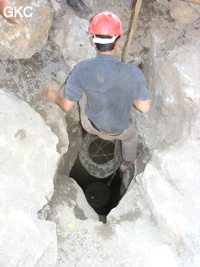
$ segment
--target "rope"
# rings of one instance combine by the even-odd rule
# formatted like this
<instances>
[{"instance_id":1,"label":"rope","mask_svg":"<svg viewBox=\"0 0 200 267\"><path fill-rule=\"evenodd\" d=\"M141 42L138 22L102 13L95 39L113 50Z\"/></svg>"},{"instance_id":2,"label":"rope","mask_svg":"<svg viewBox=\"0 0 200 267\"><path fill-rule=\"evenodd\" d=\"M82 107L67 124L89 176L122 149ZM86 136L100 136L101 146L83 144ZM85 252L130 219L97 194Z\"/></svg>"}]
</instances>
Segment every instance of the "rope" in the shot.
<instances>
[{"instance_id":1,"label":"rope","mask_svg":"<svg viewBox=\"0 0 200 267\"><path fill-rule=\"evenodd\" d=\"M133 11L134 13L131 29L129 33L128 39L125 47L122 59L123 62L126 63L126 61L129 49L130 49L131 42L133 38L133 36L137 26L137 20L140 9L141 8L142 0L137 0L135 7L135 12Z\"/></svg>"},{"instance_id":2,"label":"rope","mask_svg":"<svg viewBox=\"0 0 200 267\"><path fill-rule=\"evenodd\" d=\"M112 141L107 141L109 142L103 143L106 141L102 140L101 139L101 143L100 145L94 141L93 142L97 147L96 153L95 151L94 154L89 153L91 159L93 159L95 157L100 157L104 156L108 161L108 162L110 161L108 157L106 156L113 155L113 153L107 153L105 154L103 150L106 146L110 144ZM100 150L103 154L99 154Z\"/></svg>"},{"instance_id":3,"label":"rope","mask_svg":"<svg viewBox=\"0 0 200 267\"><path fill-rule=\"evenodd\" d=\"M117 157L116 153L117 155L117 151L119 144L119 140L116 139L115 142L114 157L114 167L116 164L116 155ZM107 183L107 184L109 187L116 173L116 171L115 171L112 176L111 178Z\"/></svg>"}]
</instances>

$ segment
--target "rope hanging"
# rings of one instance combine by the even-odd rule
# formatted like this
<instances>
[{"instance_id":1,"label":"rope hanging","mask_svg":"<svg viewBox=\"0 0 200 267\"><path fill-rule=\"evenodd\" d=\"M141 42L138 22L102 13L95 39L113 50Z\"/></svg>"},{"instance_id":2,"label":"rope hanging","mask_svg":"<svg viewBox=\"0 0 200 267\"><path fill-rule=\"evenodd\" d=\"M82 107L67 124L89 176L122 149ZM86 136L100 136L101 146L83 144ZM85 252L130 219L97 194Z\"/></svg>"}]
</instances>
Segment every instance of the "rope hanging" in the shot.
<instances>
[{"instance_id":1,"label":"rope hanging","mask_svg":"<svg viewBox=\"0 0 200 267\"><path fill-rule=\"evenodd\" d=\"M134 14L133 19L131 27L128 38L127 43L126 43L122 59L123 62L126 63L128 52L130 48L131 42L133 38L133 36L137 26L137 20L140 9L141 8L142 0L137 0L135 7L135 13L133 10ZM134 8L133 9L134 11Z\"/></svg>"}]
</instances>

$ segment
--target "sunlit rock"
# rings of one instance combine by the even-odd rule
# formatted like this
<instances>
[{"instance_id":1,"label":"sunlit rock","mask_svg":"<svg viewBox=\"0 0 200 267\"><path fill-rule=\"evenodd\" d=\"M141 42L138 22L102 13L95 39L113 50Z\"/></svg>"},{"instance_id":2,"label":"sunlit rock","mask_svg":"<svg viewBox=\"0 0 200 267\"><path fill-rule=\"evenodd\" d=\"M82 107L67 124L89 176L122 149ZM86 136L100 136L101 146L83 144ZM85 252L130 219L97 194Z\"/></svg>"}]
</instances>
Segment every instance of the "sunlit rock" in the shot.
<instances>
[{"instance_id":1,"label":"sunlit rock","mask_svg":"<svg viewBox=\"0 0 200 267\"><path fill-rule=\"evenodd\" d=\"M20 24L14 25L9 23L0 16L0 30L1 34L0 43L0 59L3 60L26 59L30 58L33 54L41 50L45 45L47 41L48 36L48 32L52 22L53 14L49 5L48 1L45 0L41 1L37 0L31 1L16 0L14 3L17 8L22 7L21 12L23 18L17 20ZM26 7L30 7L31 9L24 10Z\"/></svg>"},{"instance_id":2,"label":"sunlit rock","mask_svg":"<svg viewBox=\"0 0 200 267\"><path fill-rule=\"evenodd\" d=\"M180 46L176 44L176 38L172 39L170 43L166 43L166 38L169 38L170 34L167 36L160 31L155 31L152 36L152 47L149 56L149 62L147 67L148 75L148 86L153 93L152 104L149 114L144 115L137 112L136 117L136 123L140 134L144 139L149 149L153 151L154 149L166 147L172 143L177 141L183 137L187 138L191 128L191 122L193 119L199 105L199 94L198 90L199 86L199 68L200 60L199 47L200 43L197 37L199 34L197 29L195 39L189 31L188 32L183 40L179 39L180 43L185 42Z\"/></svg>"},{"instance_id":3,"label":"sunlit rock","mask_svg":"<svg viewBox=\"0 0 200 267\"><path fill-rule=\"evenodd\" d=\"M165 232L166 236L169 236L178 249L180 253L187 255L187 259L185 259L188 265L186 266L199 266L193 263L200 260L200 255L198 252L200 248L200 236L199 238L200 219L199 204L200 206L199 192L200 188L199 181L199 176L200 170L199 159L200 141L196 138L193 140L190 139L186 141L182 140L162 151L155 152L155 153L151 161L147 166L144 173L140 178L142 185L141 190L145 197L155 219L161 229ZM199 126L196 130L200 130Z\"/></svg>"},{"instance_id":4,"label":"sunlit rock","mask_svg":"<svg viewBox=\"0 0 200 267\"><path fill-rule=\"evenodd\" d=\"M171 0L169 6L170 4L170 14L172 18L178 20L182 23L184 23L182 24L191 23L200 17L200 7L199 5L186 2L178 0Z\"/></svg>"},{"instance_id":5,"label":"sunlit rock","mask_svg":"<svg viewBox=\"0 0 200 267\"><path fill-rule=\"evenodd\" d=\"M42 118L26 103L10 95L1 92L0 97L0 122L1 126L0 131L0 185L0 248L1 252L0 263L1 266L37 266L54 266L56 261L57 253L56 247L57 243L55 224L38 218L38 211L50 200L54 190L53 181L57 166L58 154L56 151L57 138L45 124Z\"/></svg>"},{"instance_id":6,"label":"sunlit rock","mask_svg":"<svg viewBox=\"0 0 200 267\"><path fill-rule=\"evenodd\" d=\"M89 37L91 36L86 32L88 31L89 23L87 20L78 18L70 9L67 9L65 14L60 21L59 29L55 32L54 36L56 44L59 46L62 53L64 57L66 62L73 68L78 63L83 60L88 59L89 59L95 56L96 54L95 50L91 43Z\"/></svg>"},{"instance_id":7,"label":"sunlit rock","mask_svg":"<svg viewBox=\"0 0 200 267\"><path fill-rule=\"evenodd\" d=\"M187 31L184 37L180 38L177 42L172 38L170 43L166 43L166 38L170 38L170 34L166 37L158 30L152 35L152 49L150 55L148 78L150 86L154 92L152 107L150 114L143 116L138 115L138 127L146 142L153 153L153 157L146 166L144 173L135 178L141 185L140 189L150 208L154 219L163 233L171 239L180 255L181 262L186 266L199 266L200 258L200 240L199 235L200 223L200 213L198 208L200 204L199 193L200 187L199 180L200 176L199 153L200 147L199 134L200 130L199 117L200 112L199 73L200 60L198 31Z\"/></svg>"}]
</instances>

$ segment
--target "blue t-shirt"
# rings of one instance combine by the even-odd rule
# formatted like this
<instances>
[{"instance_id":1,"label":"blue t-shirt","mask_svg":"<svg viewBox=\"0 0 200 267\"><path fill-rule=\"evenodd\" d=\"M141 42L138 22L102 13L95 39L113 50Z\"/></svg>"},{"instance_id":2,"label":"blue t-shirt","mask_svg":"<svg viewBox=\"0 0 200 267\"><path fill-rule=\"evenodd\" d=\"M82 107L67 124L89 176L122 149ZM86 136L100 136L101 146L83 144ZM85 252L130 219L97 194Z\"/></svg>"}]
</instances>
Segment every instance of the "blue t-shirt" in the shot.
<instances>
[{"instance_id":1,"label":"blue t-shirt","mask_svg":"<svg viewBox=\"0 0 200 267\"><path fill-rule=\"evenodd\" d=\"M86 60L78 64L68 79L65 88L65 97L71 101L76 102L81 100L83 94L85 91L87 98L87 103L85 111L89 119L94 123L97 128L106 133L113 134L121 132L129 127L130 123L130 109L136 99L142 100L143 101L149 99L151 95L146 86L146 81L140 69L132 65L122 63L115 57L111 55L99 54L94 59Z\"/></svg>"}]
</instances>

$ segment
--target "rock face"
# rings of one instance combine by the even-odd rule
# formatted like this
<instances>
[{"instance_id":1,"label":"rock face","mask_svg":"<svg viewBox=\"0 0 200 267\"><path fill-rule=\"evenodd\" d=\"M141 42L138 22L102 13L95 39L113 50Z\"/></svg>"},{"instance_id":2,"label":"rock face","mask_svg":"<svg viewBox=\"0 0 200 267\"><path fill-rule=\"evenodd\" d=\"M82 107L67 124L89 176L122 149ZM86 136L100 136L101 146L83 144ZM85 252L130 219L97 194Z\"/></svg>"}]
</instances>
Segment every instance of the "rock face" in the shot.
<instances>
[{"instance_id":1,"label":"rock face","mask_svg":"<svg viewBox=\"0 0 200 267\"><path fill-rule=\"evenodd\" d=\"M163 5L168 9L169 9L169 2L171 1L165 0L157 0L157 2Z\"/></svg>"},{"instance_id":2,"label":"rock face","mask_svg":"<svg viewBox=\"0 0 200 267\"><path fill-rule=\"evenodd\" d=\"M143 116L143 120L138 116L137 124L140 131L153 153L153 157L147 165L144 173L136 178L141 184L140 189L148 204L155 220L163 231L163 233L171 239L179 252L181 256L181 261L180 266L192 266L197 267L200 263L200 239L199 235L200 223L200 216L199 209L200 201L198 193L200 189L199 179L200 173L199 156L200 142L199 138L200 126L199 122L200 116L200 95L199 91L200 83L199 79L200 65L200 56L199 51L200 43L199 32L195 31L193 26L193 30L185 28L185 35L181 37L176 41L175 35L169 32L167 38L159 29L152 34L152 48L150 52L148 71L149 85L154 92L152 109L149 115ZM168 44L166 38L171 39Z\"/></svg>"},{"instance_id":3,"label":"rock face","mask_svg":"<svg viewBox=\"0 0 200 267\"><path fill-rule=\"evenodd\" d=\"M54 266L56 261L57 252L56 247L57 242L55 224L53 223L38 219L38 212L50 199L53 193L53 180L56 170L56 164L58 157L56 150L57 138L44 123L41 117L26 103L2 92L0 94L0 122L1 126L0 133L0 169L1 167L0 177L1 184L0 191L0 249L3 257L0 257L0 266L25 266L29 267L34 266Z\"/></svg>"},{"instance_id":4,"label":"rock face","mask_svg":"<svg viewBox=\"0 0 200 267\"><path fill-rule=\"evenodd\" d=\"M56 222L57 226L58 240L58 259L56 267L77 266L93 266L97 267L102 266L138 266L153 267L158 266L169 267L178 267L177 262L177 257L176 253L162 234L159 228L155 225L148 207L144 201L137 184L133 184L128 192L120 203L118 207L109 214L106 224L102 224L95 213L86 201L82 191L73 179L65 176L58 176L59 183L55 186L55 193L52 199L50 219Z\"/></svg>"},{"instance_id":5,"label":"rock face","mask_svg":"<svg viewBox=\"0 0 200 267\"><path fill-rule=\"evenodd\" d=\"M193 30L189 27L184 37L179 36L175 36L176 30L168 33L168 38L170 38L171 42L167 42L165 34L159 30L152 33L152 48L150 51L146 70L149 88L154 92L154 96L151 110L149 114L145 115L137 114L136 124L147 145L151 151L164 148L182 138L188 138L191 128L191 124L195 118L197 113L199 102L199 91L198 93L199 83L198 74L200 70L199 65L200 59L199 52L199 34L198 30Z\"/></svg>"},{"instance_id":6,"label":"rock face","mask_svg":"<svg viewBox=\"0 0 200 267\"><path fill-rule=\"evenodd\" d=\"M200 6L196 4L188 3L181 1L175 0L171 0L170 3L170 14L173 19L177 19L178 20L182 23L187 24L187 23L191 23L200 17Z\"/></svg>"},{"instance_id":7,"label":"rock face","mask_svg":"<svg viewBox=\"0 0 200 267\"><path fill-rule=\"evenodd\" d=\"M152 157L146 166L145 172L136 177L137 184L134 179L119 204L107 217L107 224L99 223L97 215L86 202L82 191L72 179L66 176L58 176L53 197L53 179L57 168L58 156L55 149L59 149L61 156L66 152L68 143L65 120L65 113L53 104L45 103L42 99L43 89L42 85L44 78L56 78L62 84L73 67L80 61L91 57L96 54L88 39L87 30L89 23L76 17L73 12L67 9L65 15L59 18L59 10L47 45L44 50L36 53L30 60L0 61L0 81L2 90L6 89L11 95L0 93L0 133L0 249L1 253L0 266L46 267L87 266L181 267L200 267L199 252L200 248L199 229L200 216L199 211L199 129L199 68L200 64L199 53L199 39L198 21L185 25L172 21L166 11L174 1L159 0L165 7L154 1L147 1L141 8L136 36L131 49L135 53L130 53L130 62L134 54L140 54L147 79L149 88L154 94L150 113L144 115L134 110L135 121L141 138L149 149ZM117 12L124 20L130 10L132 0L108 1L97 0L92 2L99 12L106 9ZM58 136L61 145L57 145L57 140L38 114L25 103L12 97L12 93L17 95L39 111ZM38 216L38 212L51 198L51 211L48 217L52 222L43 220L43 216ZM68 123L69 133L75 138L70 144L73 151L77 141L74 128ZM67 157L63 169L71 168L72 162ZM13 26L2 22L4 26L14 29L20 26ZM5 58L13 59L14 51ZM6 45L7 54L13 47ZM56 229L59 240L56 245ZM40 8L43 3L48 6L45 1L40 1ZM58 47L59 46L65 61L60 54ZM40 31L41 21L37 24ZM184 6L193 6L185 2ZM20 49L18 40L16 49ZM148 55L147 61L143 55ZM57 250L58 258L56 263Z\"/></svg>"},{"instance_id":8,"label":"rock face","mask_svg":"<svg viewBox=\"0 0 200 267\"><path fill-rule=\"evenodd\" d=\"M171 1L165 0L158 0L156 1L163 5L168 9L170 10L170 14L172 18L179 21L184 24L191 23L200 17L200 6L197 4L186 2L178 0L169 0Z\"/></svg>"},{"instance_id":9,"label":"rock face","mask_svg":"<svg viewBox=\"0 0 200 267\"><path fill-rule=\"evenodd\" d=\"M29 16L32 12L32 17L26 17L25 15L22 19L18 19L19 23L18 25L13 25L9 23L0 16L0 30L1 34L0 47L0 59L3 60L26 59L29 58L35 53L41 50L45 45L47 41L48 33L50 27L52 22L53 14L49 5L48 1L45 0L41 1L37 0L31 1L17 0L14 2L16 7L23 7L21 12L23 16L24 14L23 9L29 6L32 10L30 9L26 12Z\"/></svg>"},{"instance_id":10,"label":"rock face","mask_svg":"<svg viewBox=\"0 0 200 267\"><path fill-rule=\"evenodd\" d=\"M75 14L69 9L68 9L65 14L62 18L59 23L59 30L55 33L54 37L55 43L59 46L62 53L64 57L66 62L73 68L77 63L83 60L93 58L96 54L95 50L92 46L89 39L89 34L87 34L89 24L87 20L78 18L78 17L73 15Z\"/></svg>"},{"instance_id":11,"label":"rock face","mask_svg":"<svg viewBox=\"0 0 200 267\"><path fill-rule=\"evenodd\" d=\"M200 263L200 256L199 252L200 244L199 230L200 226L200 212L198 208L200 204L199 193L200 188L199 181L199 176L200 170L198 152L200 148L200 143L196 136L193 140L180 141L171 146L167 149L155 153L152 159L146 168L144 174L140 177L141 181L141 190L146 199L154 217L159 226L164 231L165 235L170 237L176 247L181 255L187 255L183 266L191 266L198 267Z\"/></svg>"}]
</instances>

